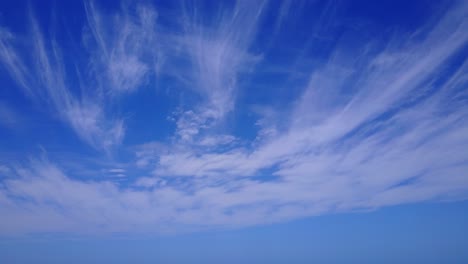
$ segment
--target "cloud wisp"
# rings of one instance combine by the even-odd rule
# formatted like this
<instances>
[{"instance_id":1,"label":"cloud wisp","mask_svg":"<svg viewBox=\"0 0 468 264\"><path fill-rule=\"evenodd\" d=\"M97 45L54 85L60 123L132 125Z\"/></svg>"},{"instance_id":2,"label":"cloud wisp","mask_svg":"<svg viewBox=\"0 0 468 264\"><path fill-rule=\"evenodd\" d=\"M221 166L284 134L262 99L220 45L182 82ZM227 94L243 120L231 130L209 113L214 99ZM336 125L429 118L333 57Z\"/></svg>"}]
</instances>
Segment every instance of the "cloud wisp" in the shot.
<instances>
[{"instance_id":1,"label":"cloud wisp","mask_svg":"<svg viewBox=\"0 0 468 264\"><path fill-rule=\"evenodd\" d=\"M77 95L72 91L82 88L73 85L67 72L62 52L55 39L46 40L37 21L30 14L30 34L26 43L6 29L1 29L0 51L3 64L14 80L27 96L40 108L47 108L51 111L53 116L57 116L72 128L81 139L92 146L99 149L106 149L122 141L124 133L124 125L122 120L118 119L113 120L106 117L105 110L99 100L92 94ZM33 52L26 54L21 52L21 48L30 48Z\"/></svg>"}]
</instances>

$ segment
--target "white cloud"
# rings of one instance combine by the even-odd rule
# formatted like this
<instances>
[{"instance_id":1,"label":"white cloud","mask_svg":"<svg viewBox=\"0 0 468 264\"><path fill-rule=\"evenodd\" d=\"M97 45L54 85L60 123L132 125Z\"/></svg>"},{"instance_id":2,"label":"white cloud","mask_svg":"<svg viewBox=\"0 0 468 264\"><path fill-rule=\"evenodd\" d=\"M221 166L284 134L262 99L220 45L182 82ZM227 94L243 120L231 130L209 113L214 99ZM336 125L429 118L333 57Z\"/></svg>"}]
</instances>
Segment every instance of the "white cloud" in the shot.
<instances>
[{"instance_id":1,"label":"white cloud","mask_svg":"<svg viewBox=\"0 0 468 264\"><path fill-rule=\"evenodd\" d=\"M238 75L248 70L259 58L249 52L250 45L256 34L259 19L264 7L264 3L255 1L238 1L232 9L222 14L213 14L214 22L208 26L200 20L197 15L199 11L196 7L186 8L184 14L183 35L175 39L182 48L182 53L188 55L188 61L191 66L189 72L183 72L193 83L193 89L202 95L204 99L196 108L182 112L177 121L178 134L182 140L189 141L203 130L216 126L225 118L226 114L233 110L235 101Z\"/></svg>"},{"instance_id":2,"label":"white cloud","mask_svg":"<svg viewBox=\"0 0 468 264\"><path fill-rule=\"evenodd\" d=\"M124 173L127 171L124 169L119 168L115 168L113 169L109 169L108 172L113 173Z\"/></svg>"},{"instance_id":3,"label":"white cloud","mask_svg":"<svg viewBox=\"0 0 468 264\"><path fill-rule=\"evenodd\" d=\"M6 29L1 29L0 40L0 57L8 72L23 90L37 105L49 107L54 114L70 125L82 140L99 149L106 149L117 144L122 140L124 133L123 120L106 120L104 109L101 107L102 103L92 93L79 97L74 95L67 79L67 74L60 49L54 40L46 40L43 35L36 20L31 15L31 33L29 41L33 51L27 55L19 50L26 43L21 43Z\"/></svg>"},{"instance_id":4,"label":"white cloud","mask_svg":"<svg viewBox=\"0 0 468 264\"><path fill-rule=\"evenodd\" d=\"M138 6L135 8L132 6L122 7L122 11L113 16L104 14L97 9L92 1L85 2L85 7L88 24L87 28L91 34L92 38L87 34L83 36L92 56L91 61L92 69L97 80L104 89L112 94L126 92L131 92L143 86L156 66L155 65L158 61L157 29L156 24L157 13L150 6Z\"/></svg>"},{"instance_id":5,"label":"white cloud","mask_svg":"<svg viewBox=\"0 0 468 264\"><path fill-rule=\"evenodd\" d=\"M142 177L137 180L134 185L138 187L142 187L151 188L159 185L162 186L163 186L167 183L162 179L151 177Z\"/></svg>"},{"instance_id":6,"label":"white cloud","mask_svg":"<svg viewBox=\"0 0 468 264\"><path fill-rule=\"evenodd\" d=\"M216 147L226 145L233 144L236 139L234 136L230 135L218 135L216 136L209 136L201 139L199 143L198 144L202 146L212 147Z\"/></svg>"},{"instance_id":7,"label":"white cloud","mask_svg":"<svg viewBox=\"0 0 468 264\"><path fill-rule=\"evenodd\" d=\"M315 67L303 92L289 109L259 108L258 135L250 142L245 142L217 127L230 111L234 110L238 74L246 70L255 57L248 53L263 6L246 0L213 21L216 26L211 27L197 20L197 9L188 7L182 20L184 32L170 36L167 42L183 50L173 56L188 57L191 67L181 70L180 74L193 81L193 89L203 97L192 109L182 109L175 119L175 136L166 142L151 142L132 148L136 155L134 165L100 170L132 181L127 185L109 181L83 181L69 176L56 165L46 161L38 161L9 167L14 176L3 180L0 186L0 233L31 232L166 232L216 227L237 227L275 222L327 213L379 208L385 206L430 200L468 199L468 108L466 104L467 62L451 66L455 69L438 81L439 73L453 57L466 47L468 36L466 30L466 6L456 6L429 29L417 35L397 38L385 47L376 46L378 50L340 50L340 44L326 65ZM35 51L42 71L30 71L13 46L12 34L1 30L0 55L9 72L27 93L39 93L40 100L49 102L55 110L64 110L62 116L86 142L106 148L123 140L125 126L120 119L110 120L99 103L73 95L68 89L60 55L54 44L48 49L38 29L34 27ZM144 81L152 64L143 59L145 52L140 53L141 34L154 29L155 12L140 8L135 17L123 15L117 35L110 37L103 16L89 3L86 8L89 27L98 46L95 71L102 68L116 93L136 90ZM42 90L33 91L29 82L38 79ZM129 60L130 64L123 67L120 59ZM289 12L289 6L284 6L285 14ZM150 35L152 44L157 35Z\"/></svg>"}]
</instances>

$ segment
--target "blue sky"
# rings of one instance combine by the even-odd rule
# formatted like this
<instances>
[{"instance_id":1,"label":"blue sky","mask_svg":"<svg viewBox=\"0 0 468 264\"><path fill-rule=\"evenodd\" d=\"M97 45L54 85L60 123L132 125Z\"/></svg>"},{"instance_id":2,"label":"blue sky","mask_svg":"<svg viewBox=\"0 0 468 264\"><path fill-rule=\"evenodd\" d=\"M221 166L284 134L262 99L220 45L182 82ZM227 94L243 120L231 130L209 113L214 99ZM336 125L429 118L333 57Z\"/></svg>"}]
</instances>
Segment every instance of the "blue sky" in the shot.
<instances>
[{"instance_id":1,"label":"blue sky","mask_svg":"<svg viewBox=\"0 0 468 264\"><path fill-rule=\"evenodd\" d=\"M466 253L461 253L468 234L467 220L468 174L468 30L468 3L464 1L358 1L127 1L1 1L0 7L0 253L8 262L33 263L23 253L37 254L37 240L49 248L78 246L85 256L93 250L84 244L95 242L104 261L117 249L126 255L152 253L141 261L164 261L150 245L166 252L184 251L206 263L221 261L209 248L230 254L247 252L239 262L277 261L288 264L286 256L295 256L297 261L325 260L334 249L348 260L377 260L404 253L417 261L440 260L452 257L456 261L468 260ZM174 254L165 257L175 263L197 263ZM258 250L245 250L246 241L259 241ZM73 258L73 253L64 249L58 259ZM395 246L388 249L384 243L372 243L380 238ZM356 240L358 251L348 250ZM412 219L406 226L400 219ZM332 258L331 262L345 262L339 258Z\"/></svg>"}]
</instances>

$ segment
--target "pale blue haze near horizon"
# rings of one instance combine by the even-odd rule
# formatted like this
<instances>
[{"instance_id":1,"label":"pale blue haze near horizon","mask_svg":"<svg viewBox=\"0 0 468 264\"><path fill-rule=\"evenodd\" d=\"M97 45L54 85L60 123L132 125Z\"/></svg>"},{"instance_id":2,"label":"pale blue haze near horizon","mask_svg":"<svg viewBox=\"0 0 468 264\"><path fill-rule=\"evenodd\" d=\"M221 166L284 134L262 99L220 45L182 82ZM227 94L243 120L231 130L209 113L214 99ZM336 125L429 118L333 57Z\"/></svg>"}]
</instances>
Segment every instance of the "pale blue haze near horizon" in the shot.
<instances>
[{"instance_id":1,"label":"pale blue haze near horizon","mask_svg":"<svg viewBox=\"0 0 468 264\"><path fill-rule=\"evenodd\" d=\"M394 0L310 1L20 1L0 1L0 264L66 263L468 263L468 1Z\"/></svg>"}]
</instances>

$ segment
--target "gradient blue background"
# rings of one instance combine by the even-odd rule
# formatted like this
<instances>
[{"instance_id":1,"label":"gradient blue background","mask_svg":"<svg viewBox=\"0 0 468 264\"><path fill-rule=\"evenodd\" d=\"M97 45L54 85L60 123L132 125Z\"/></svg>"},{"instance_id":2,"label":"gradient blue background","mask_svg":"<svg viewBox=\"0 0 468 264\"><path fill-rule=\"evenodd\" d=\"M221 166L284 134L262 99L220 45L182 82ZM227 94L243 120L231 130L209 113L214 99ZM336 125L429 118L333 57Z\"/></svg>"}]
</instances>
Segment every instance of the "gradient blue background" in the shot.
<instances>
[{"instance_id":1,"label":"gradient blue background","mask_svg":"<svg viewBox=\"0 0 468 264\"><path fill-rule=\"evenodd\" d=\"M364 212L329 214L281 223L240 228L204 231L185 234L148 236L126 234L102 235L36 234L16 236L0 236L0 264L53 263L172 263L176 264L191 263L292 263L468 263L468 201L445 202L429 201L420 203L386 207ZM0 71L0 98L21 110L28 127L9 130L0 128L0 155L4 160L25 159L28 155L40 153L44 144L51 160L73 160L77 155L93 159L101 156L93 148L82 144L71 129L67 129L53 118L38 110L16 90L4 88L15 86L14 82L5 71ZM441 1L437 6L428 1L341 1L344 7L342 21L365 21L367 32L361 32L363 36L372 37L373 31L381 32L395 28L404 32L411 32L427 22L428 14L444 9L450 1ZM66 50L77 50L66 36L80 34L84 18L82 2L77 1L0 1L0 22L14 30L23 31L25 27L24 16L28 8L33 9L39 22L45 25L51 20L57 19L60 34L58 36ZM136 110L132 113L142 119L128 119L129 130L123 144L130 146L143 143L153 139L166 139L174 129L174 125L167 121L167 111L178 104L178 99L167 95L154 109L150 98L157 93L153 90L143 90L138 95L123 102L121 107ZM247 81L255 84L249 96L239 93L238 114L232 118L237 125L232 129L237 136L247 139L255 138L255 128L239 121L252 119L245 110L249 104L268 102L281 106L286 105L301 92L293 89L269 91L269 83L277 83L276 76L258 74ZM311 9L290 32L283 32L283 43L296 44L306 42L307 36L300 35L321 11ZM317 61L326 58L334 47L336 39L347 39L351 47L354 42L353 37L345 34L343 28L339 27L332 33L335 37L308 51ZM266 16L253 49L263 50L262 37L269 37L261 34L276 17L273 13ZM273 65L277 62L290 61L290 50L286 49L262 63ZM124 151L115 151L113 158L126 160L128 154ZM99 5L111 9L118 7L113 1L102 1ZM466 60L466 54L460 54L453 64L459 65ZM157 5L163 8L172 5L159 0ZM170 85L172 80L157 80L164 85ZM65 24L61 22L68 13L70 18ZM91 161L86 167L91 168L96 164ZM306 79L298 78L297 83L304 83ZM154 119L152 123L144 122L150 117ZM57 17L53 17L54 12L60 13ZM386 43L384 36L379 42ZM74 175L78 180L82 175Z\"/></svg>"}]
</instances>

